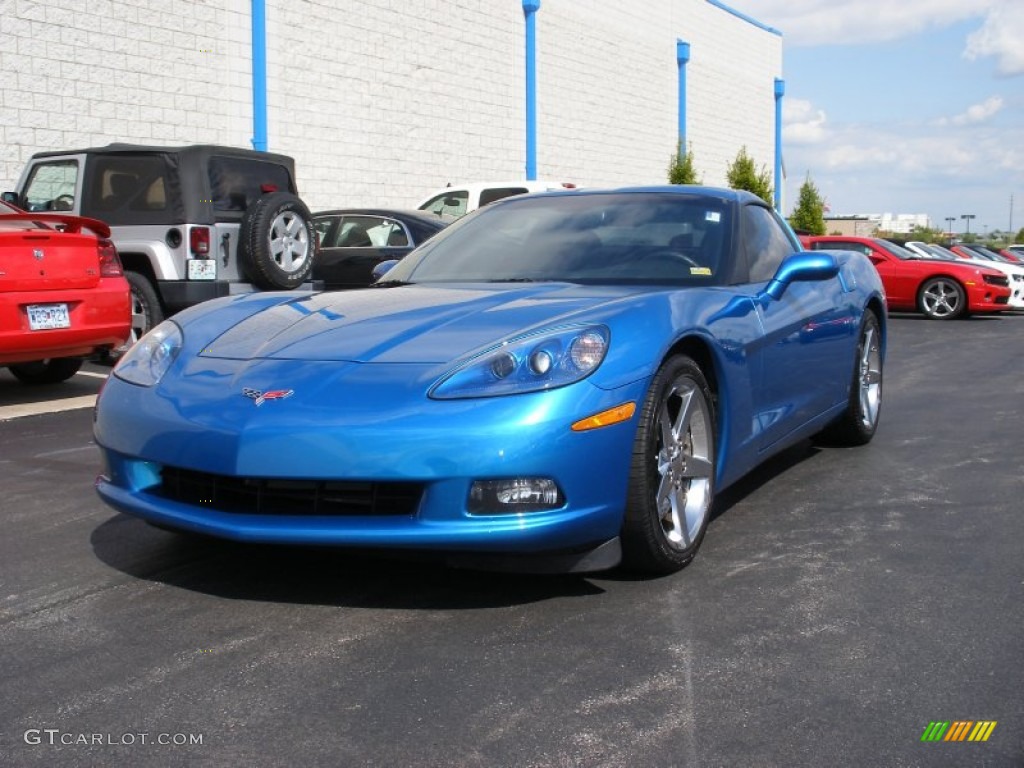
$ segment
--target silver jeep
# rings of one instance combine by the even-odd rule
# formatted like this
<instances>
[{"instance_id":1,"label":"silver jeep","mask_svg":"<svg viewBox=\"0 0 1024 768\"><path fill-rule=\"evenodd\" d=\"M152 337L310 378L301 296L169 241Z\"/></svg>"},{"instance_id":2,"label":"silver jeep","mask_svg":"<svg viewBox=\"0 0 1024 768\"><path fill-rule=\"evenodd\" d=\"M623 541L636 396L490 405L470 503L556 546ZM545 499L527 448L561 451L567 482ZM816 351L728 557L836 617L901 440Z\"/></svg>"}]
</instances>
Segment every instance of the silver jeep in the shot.
<instances>
[{"instance_id":1,"label":"silver jeep","mask_svg":"<svg viewBox=\"0 0 1024 768\"><path fill-rule=\"evenodd\" d=\"M293 158L281 155L213 145L167 147L114 144L102 147L34 154L22 174L16 192L4 193L3 199L28 211L66 211L107 222L132 289L133 324L131 343L171 313L212 298L261 289L282 290L314 287L309 278L317 249L317 238L309 211L297 195Z\"/></svg>"}]
</instances>

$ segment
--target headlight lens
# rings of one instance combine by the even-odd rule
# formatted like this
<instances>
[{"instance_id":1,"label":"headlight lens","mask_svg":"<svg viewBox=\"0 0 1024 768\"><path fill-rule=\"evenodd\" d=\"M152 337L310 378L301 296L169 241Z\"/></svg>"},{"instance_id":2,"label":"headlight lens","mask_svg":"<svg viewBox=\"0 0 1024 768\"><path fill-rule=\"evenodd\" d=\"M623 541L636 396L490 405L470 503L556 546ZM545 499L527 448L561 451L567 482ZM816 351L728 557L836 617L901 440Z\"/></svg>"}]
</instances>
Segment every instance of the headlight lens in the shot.
<instances>
[{"instance_id":1,"label":"headlight lens","mask_svg":"<svg viewBox=\"0 0 1024 768\"><path fill-rule=\"evenodd\" d=\"M610 334L608 328L601 326L587 326L549 331L509 341L460 365L440 380L429 393L432 398L443 399L497 396L551 389L579 381L594 371L603 361L608 349Z\"/></svg>"},{"instance_id":2,"label":"headlight lens","mask_svg":"<svg viewBox=\"0 0 1024 768\"><path fill-rule=\"evenodd\" d=\"M157 384L180 352L183 342L183 335L180 327L170 319L163 322L140 339L120 360L113 370L115 376L125 381L136 385L148 387Z\"/></svg>"}]
</instances>

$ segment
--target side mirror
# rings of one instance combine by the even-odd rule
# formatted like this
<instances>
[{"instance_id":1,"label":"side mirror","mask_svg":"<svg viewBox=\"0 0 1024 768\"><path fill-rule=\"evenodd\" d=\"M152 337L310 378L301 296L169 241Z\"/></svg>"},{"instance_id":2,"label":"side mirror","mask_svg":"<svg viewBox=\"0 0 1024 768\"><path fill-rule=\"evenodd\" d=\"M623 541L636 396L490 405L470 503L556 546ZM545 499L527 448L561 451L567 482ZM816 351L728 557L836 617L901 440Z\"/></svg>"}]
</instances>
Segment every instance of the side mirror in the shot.
<instances>
[{"instance_id":1,"label":"side mirror","mask_svg":"<svg viewBox=\"0 0 1024 768\"><path fill-rule=\"evenodd\" d=\"M781 298L790 284L794 282L819 281L833 278L838 274L839 265L834 255L824 251L814 251L810 252L799 252L785 259L779 267L776 273L765 289L764 293L771 298L777 300Z\"/></svg>"},{"instance_id":2,"label":"side mirror","mask_svg":"<svg viewBox=\"0 0 1024 768\"><path fill-rule=\"evenodd\" d=\"M19 201L19 195L15 192L7 191L0 194L0 198L3 202L8 203L17 207L21 208Z\"/></svg>"},{"instance_id":3,"label":"side mirror","mask_svg":"<svg viewBox=\"0 0 1024 768\"><path fill-rule=\"evenodd\" d=\"M374 282L381 278L400 261L396 259L380 261L372 270L371 275Z\"/></svg>"}]
</instances>

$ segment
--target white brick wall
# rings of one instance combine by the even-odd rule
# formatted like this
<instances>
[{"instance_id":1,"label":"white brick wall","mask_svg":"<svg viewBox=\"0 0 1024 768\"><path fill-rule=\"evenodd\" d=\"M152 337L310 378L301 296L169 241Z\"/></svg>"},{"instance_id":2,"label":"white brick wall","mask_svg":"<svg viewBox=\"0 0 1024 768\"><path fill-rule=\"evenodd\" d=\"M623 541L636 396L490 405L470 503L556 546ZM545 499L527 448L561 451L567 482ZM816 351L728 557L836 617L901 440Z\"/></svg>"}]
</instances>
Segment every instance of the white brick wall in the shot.
<instances>
[{"instance_id":1,"label":"white brick wall","mask_svg":"<svg viewBox=\"0 0 1024 768\"><path fill-rule=\"evenodd\" d=\"M269 149L296 157L301 191L311 207L382 204L411 205L429 191L450 181L523 177L525 165L524 86L524 21L521 0L267 0ZM664 182L676 135L677 95L676 38L692 44L688 75L688 131L697 167L707 184L724 184L726 166L744 144L757 163L773 167L774 78L781 75L782 39L702 0L648 0L642 4L591 0L543 0L538 15L538 175L588 186ZM249 0L90 0L85 14L80 0L0 0L0 189L12 188L26 159L35 151L96 145L117 141L161 144L206 143L252 146Z\"/></svg>"}]
</instances>

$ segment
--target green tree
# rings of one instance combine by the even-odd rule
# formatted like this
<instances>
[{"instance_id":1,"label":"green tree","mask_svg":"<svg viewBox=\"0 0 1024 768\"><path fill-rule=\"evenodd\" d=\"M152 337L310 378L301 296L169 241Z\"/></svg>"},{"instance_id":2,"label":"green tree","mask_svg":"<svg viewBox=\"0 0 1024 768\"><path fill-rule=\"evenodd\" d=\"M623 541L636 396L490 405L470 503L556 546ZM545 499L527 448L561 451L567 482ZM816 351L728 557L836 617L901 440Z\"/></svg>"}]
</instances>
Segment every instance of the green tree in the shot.
<instances>
[{"instance_id":1,"label":"green tree","mask_svg":"<svg viewBox=\"0 0 1024 768\"><path fill-rule=\"evenodd\" d=\"M798 202L789 221L793 229L815 235L824 235L826 231L824 216L825 201L808 173L800 189Z\"/></svg>"},{"instance_id":2,"label":"green tree","mask_svg":"<svg viewBox=\"0 0 1024 768\"><path fill-rule=\"evenodd\" d=\"M1019 230L1014 238L1014 243L1024 243L1024 228Z\"/></svg>"},{"instance_id":3,"label":"green tree","mask_svg":"<svg viewBox=\"0 0 1024 768\"><path fill-rule=\"evenodd\" d=\"M940 244L946 241L946 233L941 228L929 227L918 225L913 225L910 232L910 239L927 243L933 243Z\"/></svg>"},{"instance_id":4,"label":"green tree","mask_svg":"<svg viewBox=\"0 0 1024 768\"><path fill-rule=\"evenodd\" d=\"M754 161L747 153L746 147L744 145L737 155L736 160L727 168L727 182L731 188L750 191L771 205L773 201L773 188L770 174L766 166L762 166L761 172L757 171Z\"/></svg>"},{"instance_id":5,"label":"green tree","mask_svg":"<svg viewBox=\"0 0 1024 768\"><path fill-rule=\"evenodd\" d=\"M668 182L675 185L696 184L700 183L694 167L692 145L684 151L681 140L677 145L677 150L671 157L668 172Z\"/></svg>"}]
</instances>

